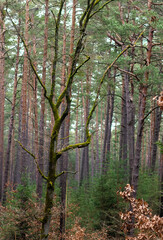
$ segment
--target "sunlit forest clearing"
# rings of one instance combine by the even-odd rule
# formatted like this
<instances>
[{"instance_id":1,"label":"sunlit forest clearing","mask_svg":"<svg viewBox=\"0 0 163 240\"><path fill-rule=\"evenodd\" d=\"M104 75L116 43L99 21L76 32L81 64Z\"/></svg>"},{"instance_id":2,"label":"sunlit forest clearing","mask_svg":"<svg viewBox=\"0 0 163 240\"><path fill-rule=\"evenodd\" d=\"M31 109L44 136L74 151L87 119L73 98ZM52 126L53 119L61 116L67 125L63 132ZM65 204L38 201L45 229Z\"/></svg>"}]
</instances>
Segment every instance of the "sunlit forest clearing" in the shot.
<instances>
[{"instance_id":1,"label":"sunlit forest clearing","mask_svg":"<svg viewBox=\"0 0 163 240\"><path fill-rule=\"evenodd\" d=\"M163 131L162 125L163 97L163 3L159 0L125 0L121 1L115 0L55 0L0 0L0 7L0 240L105 240L109 239L120 240L163 240Z\"/></svg>"}]
</instances>

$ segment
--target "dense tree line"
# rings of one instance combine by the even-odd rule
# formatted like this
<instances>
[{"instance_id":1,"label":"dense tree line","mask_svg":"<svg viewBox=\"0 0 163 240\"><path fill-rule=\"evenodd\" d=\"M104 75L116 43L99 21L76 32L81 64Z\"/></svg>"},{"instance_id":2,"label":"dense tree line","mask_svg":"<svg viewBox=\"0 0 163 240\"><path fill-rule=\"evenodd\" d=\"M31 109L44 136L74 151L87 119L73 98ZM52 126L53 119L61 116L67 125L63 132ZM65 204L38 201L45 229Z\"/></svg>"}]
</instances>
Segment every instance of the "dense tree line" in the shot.
<instances>
[{"instance_id":1,"label":"dense tree line","mask_svg":"<svg viewBox=\"0 0 163 240\"><path fill-rule=\"evenodd\" d=\"M66 0L56 1L48 0L42 1L4 1L0 2L0 196L1 202L5 207L8 188L17 188L20 184L24 184L24 177L36 186L37 199L45 198L44 212L42 218L41 239L48 239L50 224L52 216L51 210L54 205L53 201L56 184L59 185L60 211L59 228L61 239L65 239L68 185L73 186L73 190L90 194L95 182L98 190L96 205L97 209L113 191L112 187L110 193L106 186L110 185L114 179L115 189L129 183L135 188L134 197L141 195L142 180L146 176L149 180L157 178L157 212L162 218L163 168L161 116L162 112L161 86L162 82L162 2L149 0L143 1L126 0L122 1L113 1L93 0L85 2L81 0L65 1ZM110 218L99 215L107 225L111 222ZM107 211L108 205L103 204L102 208ZM113 206L114 197L108 206Z\"/></svg>"}]
</instances>

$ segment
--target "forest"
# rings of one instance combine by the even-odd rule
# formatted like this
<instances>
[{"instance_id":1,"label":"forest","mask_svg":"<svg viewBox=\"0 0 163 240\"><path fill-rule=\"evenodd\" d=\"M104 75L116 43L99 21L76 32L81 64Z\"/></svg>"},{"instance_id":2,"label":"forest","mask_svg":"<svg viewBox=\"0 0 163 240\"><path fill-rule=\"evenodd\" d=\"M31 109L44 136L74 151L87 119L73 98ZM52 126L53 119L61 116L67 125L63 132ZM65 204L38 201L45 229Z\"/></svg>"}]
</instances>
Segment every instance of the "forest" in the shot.
<instances>
[{"instance_id":1,"label":"forest","mask_svg":"<svg viewBox=\"0 0 163 240\"><path fill-rule=\"evenodd\" d=\"M163 2L159 0L52 0L0 0L0 240L123 240L163 240L163 130L162 125L163 93Z\"/></svg>"}]
</instances>

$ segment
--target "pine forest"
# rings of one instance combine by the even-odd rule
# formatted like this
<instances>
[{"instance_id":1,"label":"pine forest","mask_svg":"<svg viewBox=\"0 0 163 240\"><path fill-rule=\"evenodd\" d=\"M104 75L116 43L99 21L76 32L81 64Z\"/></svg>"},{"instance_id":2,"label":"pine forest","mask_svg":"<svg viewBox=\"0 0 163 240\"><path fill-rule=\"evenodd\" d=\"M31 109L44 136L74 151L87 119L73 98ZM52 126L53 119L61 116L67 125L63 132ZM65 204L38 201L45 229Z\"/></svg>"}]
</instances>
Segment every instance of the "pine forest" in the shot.
<instances>
[{"instance_id":1,"label":"pine forest","mask_svg":"<svg viewBox=\"0 0 163 240\"><path fill-rule=\"evenodd\" d=\"M148 240L163 240L163 124L162 120L163 104L163 2L159 0L14 0L0 0L0 240Z\"/></svg>"}]
</instances>

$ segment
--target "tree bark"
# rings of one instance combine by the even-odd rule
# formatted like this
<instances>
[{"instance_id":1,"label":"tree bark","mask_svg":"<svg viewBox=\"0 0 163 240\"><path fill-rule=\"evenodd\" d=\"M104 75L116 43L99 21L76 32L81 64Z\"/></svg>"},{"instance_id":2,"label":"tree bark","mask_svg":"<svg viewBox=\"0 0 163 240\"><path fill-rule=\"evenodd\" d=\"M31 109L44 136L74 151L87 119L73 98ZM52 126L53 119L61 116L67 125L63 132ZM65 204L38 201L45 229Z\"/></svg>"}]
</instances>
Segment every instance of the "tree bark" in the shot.
<instances>
[{"instance_id":1,"label":"tree bark","mask_svg":"<svg viewBox=\"0 0 163 240\"><path fill-rule=\"evenodd\" d=\"M5 93L5 78L4 74L5 68L5 55L4 57L5 51L5 22L4 24L5 14L3 8L3 3L2 6L0 4L0 201L1 201L3 189L3 178L4 152L4 111Z\"/></svg>"},{"instance_id":2,"label":"tree bark","mask_svg":"<svg viewBox=\"0 0 163 240\"><path fill-rule=\"evenodd\" d=\"M134 116L134 112L133 95L131 93L130 88L129 90L130 79L129 75L125 74L124 76L125 86L126 100L127 124L127 138L128 142L129 160L129 182L131 185L132 179L132 172L134 160L134 123L135 125Z\"/></svg>"},{"instance_id":3,"label":"tree bark","mask_svg":"<svg viewBox=\"0 0 163 240\"><path fill-rule=\"evenodd\" d=\"M77 182L79 187L80 177L80 152L78 148L76 150L76 154L75 169L76 173L75 175L75 179ZM75 136L75 142L77 143L79 142L78 129L79 115L78 117L79 113L78 107L79 101L79 86L78 88L77 99L76 106L77 104L76 113L76 121Z\"/></svg>"},{"instance_id":4,"label":"tree bark","mask_svg":"<svg viewBox=\"0 0 163 240\"><path fill-rule=\"evenodd\" d=\"M61 207L60 218L60 239L63 240L64 238L66 223L66 203L67 183L67 173L65 173L60 177L60 203ZM64 89L65 85L66 71L66 20L67 16L66 5L66 1L64 4L64 22L63 31L64 29L63 37L63 41L62 60L62 65L61 84L61 94ZM62 123L60 131L60 148L62 148L65 146L63 145L68 145L69 141L69 140L65 138L69 138L69 130L70 120L69 115L63 123ZM68 155L65 153L61 156L60 161L60 172L64 171L66 172L68 169ZM59 115L62 115L66 106L66 102L65 99L64 99L61 106L61 114Z\"/></svg>"},{"instance_id":5,"label":"tree bark","mask_svg":"<svg viewBox=\"0 0 163 240\"><path fill-rule=\"evenodd\" d=\"M22 83L21 96L21 135L21 141L24 147L27 147L27 140L28 142L27 135L27 91L28 73L28 58L26 49L24 49L24 56L23 75ZM30 0L26 0L26 8L25 27L25 42L27 46L28 44L28 36L29 18L29 4ZM27 171L27 153L23 150L22 149L21 156L21 177L28 172Z\"/></svg>"},{"instance_id":6,"label":"tree bark","mask_svg":"<svg viewBox=\"0 0 163 240\"><path fill-rule=\"evenodd\" d=\"M96 159L95 170L96 174L98 174L99 176L100 170L100 164L99 149L99 128L98 113L98 105L96 108Z\"/></svg>"},{"instance_id":7,"label":"tree bark","mask_svg":"<svg viewBox=\"0 0 163 240\"><path fill-rule=\"evenodd\" d=\"M111 91L110 90L110 86L108 86L108 90L107 95L108 93L107 100L107 105L106 116L105 123L104 138L103 146L102 157L101 161L102 163L102 173L106 172L106 150L107 140L108 130L109 124L109 120L110 114L109 116L110 106L110 95Z\"/></svg>"},{"instance_id":8,"label":"tree bark","mask_svg":"<svg viewBox=\"0 0 163 240\"><path fill-rule=\"evenodd\" d=\"M160 217L163 217L163 148L162 150L163 146L163 136L162 138L162 146L160 156L161 154L160 159L160 181L161 189L159 190L161 190L160 205Z\"/></svg>"},{"instance_id":9,"label":"tree bark","mask_svg":"<svg viewBox=\"0 0 163 240\"><path fill-rule=\"evenodd\" d=\"M42 171L43 171L44 165L44 132L45 118L44 120L45 114L45 101L44 92L42 88L41 95L41 111L40 115L39 132L39 145L38 160L39 166L41 170ZM45 25L44 34L44 38L43 63L42 80L42 82L45 86L46 78L46 66L47 56L48 38L48 16L49 4L49 0L46 0L45 4ZM37 173L37 187L36 191L39 198L43 197L42 196L42 190L43 180L39 173Z\"/></svg>"},{"instance_id":10,"label":"tree bark","mask_svg":"<svg viewBox=\"0 0 163 240\"><path fill-rule=\"evenodd\" d=\"M126 91L124 79L124 76L122 76L122 93L121 110L121 123L120 140L120 146L119 157L120 163L122 160L122 165L125 172L127 172L127 117L126 100ZM126 180L126 177L125 178Z\"/></svg>"},{"instance_id":11,"label":"tree bark","mask_svg":"<svg viewBox=\"0 0 163 240\"><path fill-rule=\"evenodd\" d=\"M18 36L17 50L16 63L15 70L14 87L13 94L12 107L11 111L10 122L8 136L8 141L6 154L5 163L5 169L4 178L3 185L4 183L3 192L3 204L5 204L6 200L6 189L9 177L10 161L11 146L12 142L13 132L14 125L15 111L16 98L17 90L17 77L18 73L19 57L19 52L20 46L19 48L20 41L20 37Z\"/></svg>"},{"instance_id":12,"label":"tree bark","mask_svg":"<svg viewBox=\"0 0 163 240\"><path fill-rule=\"evenodd\" d=\"M89 148L87 145L84 149L83 147L81 162L81 168L80 185L82 185L84 180L85 182L86 180L86 184L88 187L89 175ZM89 110L89 103L90 79L90 74L88 69L87 68L86 79L86 98L84 101L84 94L82 97L84 112L84 124L85 126L87 121ZM81 83L82 94L84 93L82 84ZM84 141L86 141L86 133L84 136Z\"/></svg>"},{"instance_id":13,"label":"tree bark","mask_svg":"<svg viewBox=\"0 0 163 240\"><path fill-rule=\"evenodd\" d=\"M157 108L155 111L155 115L154 130L152 144L153 144L152 147L151 158L151 162L152 172L154 172L156 163L157 149L157 142L159 138L160 127L161 123L161 118L162 110L161 112L160 108Z\"/></svg>"}]
</instances>

